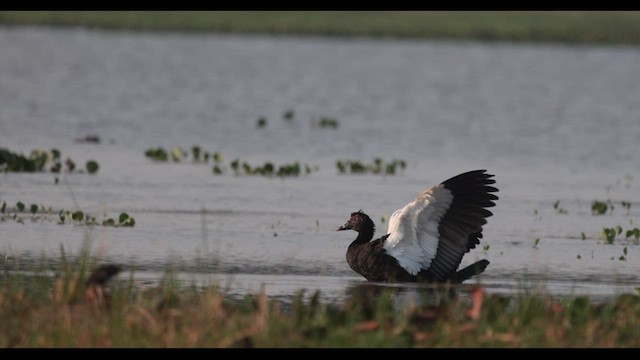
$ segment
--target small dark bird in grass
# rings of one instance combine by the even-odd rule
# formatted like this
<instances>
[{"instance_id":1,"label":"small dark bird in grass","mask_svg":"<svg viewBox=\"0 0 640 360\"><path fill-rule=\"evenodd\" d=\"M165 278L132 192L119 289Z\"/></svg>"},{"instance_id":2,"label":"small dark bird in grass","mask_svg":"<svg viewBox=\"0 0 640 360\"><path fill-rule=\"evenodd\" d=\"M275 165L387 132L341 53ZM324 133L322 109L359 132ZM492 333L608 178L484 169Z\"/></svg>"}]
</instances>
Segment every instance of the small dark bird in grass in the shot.
<instances>
[{"instance_id":1,"label":"small dark bird in grass","mask_svg":"<svg viewBox=\"0 0 640 360\"><path fill-rule=\"evenodd\" d=\"M105 291L104 287L110 279L121 271L121 267L113 264L105 264L107 265L102 265L92 272L86 283L85 300L91 303L98 304L104 304L109 305L111 300L110 295Z\"/></svg>"},{"instance_id":2,"label":"small dark bird in grass","mask_svg":"<svg viewBox=\"0 0 640 360\"><path fill-rule=\"evenodd\" d=\"M385 282L442 282L460 283L483 272L489 263L485 258L458 271L458 267L465 253L476 247L482 237L482 226L487 223L486 218L493 214L486 208L495 206L497 188L490 186L496 182L485 170L475 170L458 175L425 190L404 207L395 211L390 218L387 234L372 241L376 227L370 217L361 211L352 213L350 219L336 230L353 230L359 233L348 249L346 256L348 263L352 269L370 281Z\"/></svg>"}]
</instances>

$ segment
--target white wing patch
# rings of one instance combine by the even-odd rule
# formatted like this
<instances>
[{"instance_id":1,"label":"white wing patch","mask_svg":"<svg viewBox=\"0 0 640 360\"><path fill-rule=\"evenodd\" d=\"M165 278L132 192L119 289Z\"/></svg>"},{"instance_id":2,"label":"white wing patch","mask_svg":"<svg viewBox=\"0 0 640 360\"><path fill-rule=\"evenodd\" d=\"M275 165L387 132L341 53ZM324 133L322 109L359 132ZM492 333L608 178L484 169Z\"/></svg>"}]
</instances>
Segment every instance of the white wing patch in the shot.
<instances>
[{"instance_id":1,"label":"white wing patch","mask_svg":"<svg viewBox=\"0 0 640 360\"><path fill-rule=\"evenodd\" d=\"M424 191L414 200L401 209L396 210L390 218L388 230L389 236L385 241L384 247L388 254L397 259L400 265L411 274L415 275L422 269L427 269L436 255L439 239L438 228L440 221L449 207L453 199L451 192L442 185L438 185Z\"/></svg>"}]
</instances>

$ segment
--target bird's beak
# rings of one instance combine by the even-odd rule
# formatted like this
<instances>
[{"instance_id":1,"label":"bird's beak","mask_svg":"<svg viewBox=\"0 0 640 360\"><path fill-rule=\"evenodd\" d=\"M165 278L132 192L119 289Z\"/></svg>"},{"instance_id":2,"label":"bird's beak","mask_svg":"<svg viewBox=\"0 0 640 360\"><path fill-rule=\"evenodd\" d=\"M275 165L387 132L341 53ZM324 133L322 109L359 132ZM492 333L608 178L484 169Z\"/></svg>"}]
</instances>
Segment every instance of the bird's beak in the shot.
<instances>
[{"instance_id":1,"label":"bird's beak","mask_svg":"<svg viewBox=\"0 0 640 360\"><path fill-rule=\"evenodd\" d=\"M336 231L349 230L353 228L348 224L350 223L346 223L346 224L337 228Z\"/></svg>"}]
</instances>

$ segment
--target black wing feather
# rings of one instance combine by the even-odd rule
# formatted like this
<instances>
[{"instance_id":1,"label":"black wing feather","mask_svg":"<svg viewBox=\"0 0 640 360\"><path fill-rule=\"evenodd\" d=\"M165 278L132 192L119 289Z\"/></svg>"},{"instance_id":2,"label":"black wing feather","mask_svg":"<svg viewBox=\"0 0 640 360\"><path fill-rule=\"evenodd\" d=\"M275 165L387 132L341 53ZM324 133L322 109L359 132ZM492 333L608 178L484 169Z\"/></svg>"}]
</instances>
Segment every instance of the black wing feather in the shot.
<instances>
[{"instance_id":1,"label":"black wing feather","mask_svg":"<svg viewBox=\"0 0 640 360\"><path fill-rule=\"evenodd\" d=\"M434 277L439 281L445 281L455 274L464 254L477 245L482 237L482 226L486 224L486 218L493 214L485 208L496 206L494 201L499 199L493 193L499 190L495 187L490 185L495 183L492 174L487 174L485 170L476 170L460 174L445 181L441 184L453 194L452 202L440 222L438 229L440 235L438 248L435 256L426 272L425 276Z\"/></svg>"}]
</instances>

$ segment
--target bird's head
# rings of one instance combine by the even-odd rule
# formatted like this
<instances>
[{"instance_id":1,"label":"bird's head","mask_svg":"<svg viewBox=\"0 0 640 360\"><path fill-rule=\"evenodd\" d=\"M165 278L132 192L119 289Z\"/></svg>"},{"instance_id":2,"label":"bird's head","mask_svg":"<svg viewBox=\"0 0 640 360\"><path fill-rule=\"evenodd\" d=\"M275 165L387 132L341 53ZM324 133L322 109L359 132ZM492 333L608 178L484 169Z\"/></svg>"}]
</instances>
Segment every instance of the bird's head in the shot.
<instances>
[{"instance_id":1,"label":"bird's head","mask_svg":"<svg viewBox=\"0 0 640 360\"><path fill-rule=\"evenodd\" d=\"M374 226L373 222L368 215L367 215L360 210L359 211L351 213L351 217L344 225L337 228L336 231L346 230L350 229L359 232L368 222L372 226Z\"/></svg>"}]
</instances>

